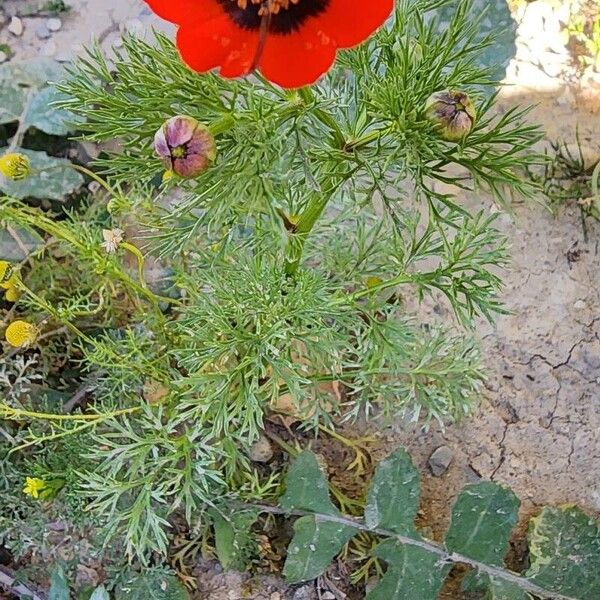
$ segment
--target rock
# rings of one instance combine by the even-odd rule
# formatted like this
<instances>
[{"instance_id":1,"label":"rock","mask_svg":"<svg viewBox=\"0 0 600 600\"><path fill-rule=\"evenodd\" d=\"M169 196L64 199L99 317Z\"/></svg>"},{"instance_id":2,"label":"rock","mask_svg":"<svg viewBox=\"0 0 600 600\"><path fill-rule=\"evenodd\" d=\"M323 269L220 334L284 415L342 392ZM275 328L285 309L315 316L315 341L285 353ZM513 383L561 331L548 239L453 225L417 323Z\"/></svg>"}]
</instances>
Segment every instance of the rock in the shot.
<instances>
[{"instance_id":1,"label":"rock","mask_svg":"<svg viewBox=\"0 0 600 600\"><path fill-rule=\"evenodd\" d=\"M60 19L56 18L49 18L46 22L46 26L48 30L52 32L55 32L59 31L62 27L62 23Z\"/></svg>"},{"instance_id":2,"label":"rock","mask_svg":"<svg viewBox=\"0 0 600 600\"><path fill-rule=\"evenodd\" d=\"M313 600L314 596L313 591L313 587L310 585L306 585L299 588L295 591L293 596L293 600Z\"/></svg>"},{"instance_id":3,"label":"rock","mask_svg":"<svg viewBox=\"0 0 600 600\"><path fill-rule=\"evenodd\" d=\"M274 592L270 594L269 600L281 600L281 594L278 592Z\"/></svg>"},{"instance_id":4,"label":"rock","mask_svg":"<svg viewBox=\"0 0 600 600\"><path fill-rule=\"evenodd\" d=\"M270 461L273 456L273 450L271 444L269 440L265 435L261 435L257 442L254 443L250 448L248 453L251 460L255 462L264 463Z\"/></svg>"},{"instance_id":5,"label":"rock","mask_svg":"<svg viewBox=\"0 0 600 600\"><path fill-rule=\"evenodd\" d=\"M35 31L36 35L39 39L43 40L47 39L51 37L51 33L46 24L42 22L42 23L38 25Z\"/></svg>"},{"instance_id":6,"label":"rock","mask_svg":"<svg viewBox=\"0 0 600 600\"><path fill-rule=\"evenodd\" d=\"M578 310L585 309L586 307L586 303L582 300L578 300L573 304L574 308Z\"/></svg>"},{"instance_id":7,"label":"rock","mask_svg":"<svg viewBox=\"0 0 600 600\"><path fill-rule=\"evenodd\" d=\"M325 591L325 592L321 594L321 599L324 600L336 600L336 596L331 592L329 591Z\"/></svg>"},{"instance_id":8,"label":"rock","mask_svg":"<svg viewBox=\"0 0 600 600\"><path fill-rule=\"evenodd\" d=\"M9 59L9 57L5 51L0 50L0 64L4 63L5 62Z\"/></svg>"},{"instance_id":9,"label":"rock","mask_svg":"<svg viewBox=\"0 0 600 600\"><path fill-rule=\"evenodd\" d=\"M8 27L8 31L15 36L19 37L23 35L24 29L23 21L18 17L12 17L12 18Z\"/></svg>"},{"instance_id":10,"label":"rock","mask_svg":"<svg viewBox=\"0 0 600 600\"><path fill-rule=\"evenodd\" d=\"M428 464L431 471L434 476L438 477L444 474L448 469L453 459L453 450L447 446L441 446L433 452L429 459Z\"/></svg>"}]
</instances>

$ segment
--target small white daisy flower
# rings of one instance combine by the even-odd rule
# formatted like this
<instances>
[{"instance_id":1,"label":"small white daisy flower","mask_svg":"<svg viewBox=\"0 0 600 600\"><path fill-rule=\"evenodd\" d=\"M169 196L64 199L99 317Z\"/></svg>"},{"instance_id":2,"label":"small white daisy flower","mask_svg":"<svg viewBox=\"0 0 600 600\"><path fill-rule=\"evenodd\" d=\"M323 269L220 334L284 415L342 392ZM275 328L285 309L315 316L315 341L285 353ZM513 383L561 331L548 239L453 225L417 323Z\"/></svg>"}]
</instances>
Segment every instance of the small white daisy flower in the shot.
<instances>
[{"instance_id":1,"label":"small white daisy flower","mask_svg":"<svg viewBox=\"0 0 600 600\"><path fill-rule=\"evenodd\" d=\"M109 254L115 252L123 240L124 236L124 231L120 229L114 229L110 230L102 230L104 241L101 245Z\"/></svg>"}]
</instances>

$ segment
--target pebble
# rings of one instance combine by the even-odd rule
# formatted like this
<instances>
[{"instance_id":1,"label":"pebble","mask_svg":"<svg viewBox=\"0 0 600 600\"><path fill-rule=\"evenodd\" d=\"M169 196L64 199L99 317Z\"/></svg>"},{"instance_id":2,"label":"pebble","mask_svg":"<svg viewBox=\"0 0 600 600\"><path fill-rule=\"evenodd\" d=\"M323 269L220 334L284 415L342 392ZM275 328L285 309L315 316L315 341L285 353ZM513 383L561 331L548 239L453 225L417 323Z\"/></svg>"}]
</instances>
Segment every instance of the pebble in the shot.
<instances>
[{"instance_id":1,"label":"pebble","mask_svg":"<svg viewBox=\"0 0 600 600\"><path fill-rule=\"evenodd\" d=\"M52 34L51 33L46 24L42 22L37 27L35 32L38 39L44 40L50 38Z\"/></svg>"},{"instance_id":2,"label":"pebble","mask_svg":"<svg viewBox=\"0 0 600 600\"><path fill-rule=\"evenodd\" d=\"M270 461L273 456L273 451L272 446L269 440L265 435L261 435L259 439L251 446L248 453L251 460L255 462L264 463Z\"/></svg>"},{"instance_id":3,"label":"pebble","mask_svg":"<svg viewBox=\"0 0 600 600\"><path fill-rule=\"evenodd\" d=\"M281 594L278 592L274 592L270 594L269 600L281 600Z\"/></svg>"},{"instance_id":4,"label":"pebble","mask_svg":"<svg viewBox=\"0 0 600 600\"><path fill-rule=\"evenodd\" d=\"M435 477L439 477L447 471L453 459L453 450L447 446L441 446L434 451L430 457L428 463L430 470Z\"/></svg>"},{"instance_id":5,"label":"pebble","mask_svg":"<svg viewBox=\"0 0 600 600\"><path fill-rule=\"evenodd\" d=\"M322 600L334 600L336 599L335 595L331 592L329 591L325 591L321 596Z\"/></svg>"},{"instance_id":6,"label":"pebble","mask_svg":"<svg viewBox=\"0 0 600 600\"><path fill-rule=\"evenodd\" d=\"M60 19L56 18L49 18L46 22L46 26L50 32L55 32L59 31L62 27L62 23Z\"/></svg>"},{"instance_id":7,"label":"pebble","mask_svg":"<svg viewBox=\"0 0 600 600\"><path fill-rule=\"evenodd\" d=\"M12 17L12 18L8 27L8 31L15 36L19 37L23 35L24 29L23 21L18 17Z\"/></svg>"},{"instance_id":8,"label":"pebble","mask_svg":"<svg viewBox=\"0 0 600 600\"><path fill-rule=\"evenodd\" d=\"M582 300L578 300L573 305L575 309L580 310L585 309L586 307L586 303Z\"/></svg>"},{"instance_id":9,"label":"pebble","mask_svg":"<svg viewBox=\"0 0 600 600\"><path fill-rule=\"evenodd\" d=\"M5 51L0 50L0 64L1 64L7 61L9 57Z\"/></svg>"}]
</instances>

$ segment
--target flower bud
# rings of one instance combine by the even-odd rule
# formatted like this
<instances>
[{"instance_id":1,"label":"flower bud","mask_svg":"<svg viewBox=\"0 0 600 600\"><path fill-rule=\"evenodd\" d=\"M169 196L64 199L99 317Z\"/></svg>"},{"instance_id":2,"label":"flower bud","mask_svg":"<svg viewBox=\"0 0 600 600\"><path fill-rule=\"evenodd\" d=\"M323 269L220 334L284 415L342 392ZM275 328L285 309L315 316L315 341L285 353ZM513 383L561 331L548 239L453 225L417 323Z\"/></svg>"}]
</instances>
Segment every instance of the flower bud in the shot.
<instances>
[{"instance_id":1,"label":"flower bud","mask_svg":"<svg viewBox=\"0 0 600 600\"><path fill-rule=\"evenodd\" d=\"M475 123L476 115L476 109L468 95L462 92L453 90L444 90L431 95L427 101L425 110L427 118L434 124L441 138L447 141L460 141L471 131Z\"/></svg>"},{"instance_id":2,"label":"flower bud","mask_svg":"<svg viewBox=\"0 0 600 600\"><path fill-rule=\"evenodd\" d=\"M5 332L6 341L13 347L18 348L28 346L34 343L39 335L39 331L36 325L21 320L17 320L10 323Z\"/></svg>"},{"instance_id":3,"label":"flower bud","mask_svg":"<svg viewBox=\"0 0 600 600\"><path fill-rule=\"evenodd\" d=\"M13 267L10 262L4 261L0 261L0 286L6 289L12 285L12 281L14 276L14 271Z\"/></svg>"},{"instance_id":4,"label":"flower bud","mask_svg":"<svg viewBox=\"0 0 600 600\"><path fill-rule=\"evenodd\" d=\"M31 173L31 164L29 158L25 155L21 153L8 153L1 157L0 158L0 173L8 179L15 181L19 181L27 178Z\"/></svg>"},{"instance_id":5,"label":"flower bud","mask_svg":"<svg viewBox=\"0 0 600 600\"><path fill-rule=\"evenodd\" d=\"M208 128L192 117L184 116L176 116L165 122L155 135L154 146L156 153L161 159L166 169L183 178L192 178L197 176L208 168L216 156L216 149L214 137Z\"/></svg>"}]
</instances>

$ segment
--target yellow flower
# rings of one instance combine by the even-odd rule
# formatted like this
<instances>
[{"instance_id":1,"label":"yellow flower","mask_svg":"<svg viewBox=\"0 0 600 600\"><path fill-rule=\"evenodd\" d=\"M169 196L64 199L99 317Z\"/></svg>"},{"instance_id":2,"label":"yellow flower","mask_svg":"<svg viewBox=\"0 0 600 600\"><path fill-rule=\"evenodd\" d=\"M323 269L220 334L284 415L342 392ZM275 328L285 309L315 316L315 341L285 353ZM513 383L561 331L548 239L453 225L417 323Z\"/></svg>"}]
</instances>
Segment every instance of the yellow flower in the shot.
<instances>
[{"instance_id":1,"label":"yellow flower","mask_svg":"<svg viewBox=\"0 0 600 600\"><path fill-rule=\"evenodd\" d=\"M24 493L36 499L39 497L39 493L46 488L46 483L42 480L38 478L34 478L26 477L26 483L23 489Z\"/></svg>"},{"instance_id":2,"label":"yellow flower","mask_svg":"<svg viewBox=\"0 0 600 600\"><path fill-rule=\"evenodd\" d=\"M5 332L6 341L13 347L18 348L30 345L34 343L39 335L39 331L36 325L20 320L12 322L7 328Z\"/></svg>"},{"instance_id":3,"label":"yellow flower","mask_svg":"<svg viewBox=\"0 0 600 600\"><path fill-rule=\"evenodd\" d=\"M16 181L26 179L31 173L31 164L29 158L25 155L21 153L8 153L1 157L0 158L0 173L9 179Z\"/></svg>"},{"instance_id":4,"label":"yellow flower","mask_svg":"<svg viewBox=\"0 0 600 600\"><path fill-rule=\"evenodd\" d=\"M14 275L13 267L9 262L5 261L0 261L0 286L6 289L11 286L11 281Z\"/></svg>"},{"instance_id":5,"label":"yellow flower","mask_svg":"<svg viewBox=\"0 0 600 600\"><path fill-rule=\"evenodd\" d=\"M5 298L7 302L15 303L20 297L21 296L21 292L19 290L16 286L12 285L12 286L7 288L5 294Z\"/></svg>"}]
</instances>

